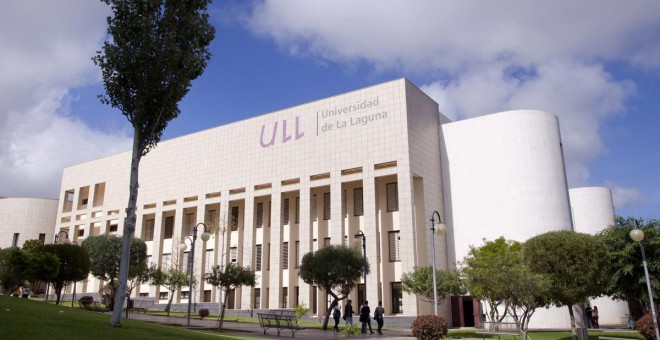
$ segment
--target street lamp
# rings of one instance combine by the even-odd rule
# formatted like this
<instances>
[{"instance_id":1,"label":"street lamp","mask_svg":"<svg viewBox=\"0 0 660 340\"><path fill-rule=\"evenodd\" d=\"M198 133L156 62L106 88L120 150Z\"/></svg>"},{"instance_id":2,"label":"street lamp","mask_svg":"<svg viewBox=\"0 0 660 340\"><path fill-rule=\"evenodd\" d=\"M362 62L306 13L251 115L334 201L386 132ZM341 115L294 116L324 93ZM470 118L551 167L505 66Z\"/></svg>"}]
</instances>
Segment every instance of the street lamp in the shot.
<instances>
[{"instance_id":1,"label":"street lamp","mask_svg":"<svg viewBox=\"0 0 660 340\"><path fill-rule=\"evenodd\" d=\"M656 314L652 292L651 284L649 279L649 275L647 267L647 263L645 255L644 247L642 241L644 237L644 233L639 227L639 222L635 219L635 225L634 229L630 233L630 238L634 241L638 242L640 246L645 274L646 283L648 291L650 304L652 313L652 317L654 325L656 339L660 339L660 334Z\"/></svg>"},{"instance_id":2,"label":"street lamp","mask_svg":"<svg viewBox=\"0 0 660 340\"><path fill-rule=\"evenodd\" d=\"M65 234L65 238L62 243L65 244L66 244L70 243L69 238L68 232L65 230L61 230L54 236L54 240L53 244L58 244L59 236L59 235L63 233Z\"/></svg>"},{"instance_id":3,"label":"street lamp","mask_svg":"<svg viewBox=\"0 0 660 340\"><path fill-rule=\"evenodd\" d=\"M73 293L72 295L71 306L73 309L74 305L76 291L76 287L77 281L74 281ZM78 246L77 242L73 241L70 244Z\"/></svg>"},{"instance_id":4,"label":"street lamp","mask_svg":"<svg viewBox=\"0 0 660 340\"><path fill-rule=\"evenodd\" d=\"M186 236L185 238L191 240L191 254L189 258L190 265L189 270L190 268L189 294L188 295L188 305L187 326L190 327L191 307L193 284L194 255L195 247L195 241L197 237L197 231L200 224L204 229L201 238L204 242L209 241L210 235L206 230L206 224L199 222L193 229L193 233L192 238ZM180 245L180 249L184 252L187 248L187 244L186 245L185 241Z\"/></svg>"},{"instance_id":5,"label":"street lamp","mask_svg":"<svg viewBox=\"0 0 660 340\"><path fill-rule=\"evenodd\" d=\"M353 236L356 238L361 237L362 239L362 245L364 261L364 280L365 300L366 298L366 292L367 288L366 284L367 270L366 246L366 237L362 230L358 230L358 232Z\"/></svg>"},{"instance_id":6,"label":"street lamp","mask_svg":"<svg viewBox=\"0 0 660 340\"><path fill-rule=\"evenodd\" d=\"M434 210L430 219L431 223L432 241L432 247L433 257L432 255L433 263L433 282L434 304L434 315L437 316L438 314L437 308L438 304L437 290L436 267L436 261L435 238L435 234L443 235L446 230L446 226L442 222L439 212ZM438 218L438 223L436 228L435 218L436 214Z\"/></svg>"}]
</instances>

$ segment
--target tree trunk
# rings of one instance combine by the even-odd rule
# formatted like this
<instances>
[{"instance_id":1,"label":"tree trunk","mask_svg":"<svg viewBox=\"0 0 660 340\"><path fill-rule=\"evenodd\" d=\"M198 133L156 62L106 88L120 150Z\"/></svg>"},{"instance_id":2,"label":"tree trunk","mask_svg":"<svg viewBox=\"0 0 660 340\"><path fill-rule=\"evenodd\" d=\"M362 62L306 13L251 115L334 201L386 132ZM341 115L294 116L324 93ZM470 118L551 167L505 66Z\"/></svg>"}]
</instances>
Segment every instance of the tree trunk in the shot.
<instances>
[{"instance_id":1,"label":"tree trunk","mask_svg":"<svg viewBox=\"0 0 660 340\"><path fill-rule=\"evenodd\" d=\"M579 304L577 305L570 304L566 306L569 308L570 322L571 320L572 338L574 340L588 340L588 336L586 328L582 327L583 328L578 328L574 311L574 307L578 315L582 320L580 321L580 325L584 325L584 316L580 310L583 306Z\"/></svg>"},{"instance_id":2,"label":"tree trunk","mask_svg":"<svg viewBox=\"0 0 660 340\"><path fill-rule=\"evenodd\" d=\"M332 309L337 305L339 300L338 299L337 297L333 295L333 300L330 305L330 306L326 312L322 328L323 330L327 330L327 326L329 321L329 318L332 312Z\"/></svg>"},{"instance_id":3,"label":"tree trunk","mask_svg":"<svg viewBox=\"0 0 660 340\"><path fill-rule=\"evenodd\" d=\"M111 323L111 327L121 327L122 308L125 295L128 278L131 238L135 228L136 214L136 208L138 192L138 184L139 166L142 155L141 141L142 137L137 127L134 127L134 134L132 156L129 189L129 196L128 205L126 209L126 217L124 221L121 254L118 288L114 298L114 305L121 308L114 308Z\"/></svg>"},{"instance_id":4,"label":"tree trunk","mask_svg":"<svg viewBox=\"0 0 660 340\"><path fill-rule=\"evenodd\" d=\"M628 297L627 302L629 310L634 320L636 321L643 316L643 309L641 305L638 300L632 297Z\"/></svg>"},{"instance_id":5,"label":"tree trunk","mask_svg":"<svg viewBox=\"0 0 660 340\"><path fill-rule=\"evenodd\" d=\"M171 306L173 300L175 289L174 291L170 291L169 295L170 295L169 299L164 311L167 312L167 316L171 315L170 314Z\"/></svg>"},{"instance_id":6,"label":"tree trunk","mask_svg":"<svg viewBox=\"0 0 660 340\"><path fill-rule=\"evenodd\" d=\"M229 291L225 292L224 293L224 300L222 303L221 307L221 311L220 318L218 326L219 330L222 330L223 322L224 321L225 309L226 303L229 295Z\"/></svg>"}]
</instances>

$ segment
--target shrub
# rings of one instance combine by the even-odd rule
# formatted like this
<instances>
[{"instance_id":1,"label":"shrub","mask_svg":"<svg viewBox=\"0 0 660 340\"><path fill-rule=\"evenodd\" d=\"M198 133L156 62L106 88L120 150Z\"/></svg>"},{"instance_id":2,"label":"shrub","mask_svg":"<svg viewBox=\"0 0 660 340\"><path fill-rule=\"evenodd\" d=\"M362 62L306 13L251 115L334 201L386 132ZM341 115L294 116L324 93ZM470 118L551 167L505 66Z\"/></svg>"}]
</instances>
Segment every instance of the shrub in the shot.
<instances>
[{"instance_id":1,"label":"shrub","mask_svg":"<svg viewBox=\"0 0 660 340\"><path fill-rule=\"evenodd\" d=\"M198 310L198 313L201 319L202 319L207 316L209 315L209 310L205 308Z\"/></svg>"},{"instance_id":2,"label":"shrub","mask_svg":"<svg viewBox=\"0 0 660 340\"><path fill-rule=\"evenodd\" d=\"M91 296L83 296L79 299L79 303L85 307L86 307L92 304L93 300L93 297Z\"/></svg>"},{"instance_id":3,"label":"shrub","mask_svg":"<svg viewBox=\"0 0 660 340\"><path fill-rule=\"evenodd\" d=\"M344 339L348 339L354 336L355 336L359 335L361 331L361 327L356 324L349 325L347 325L343 330L343 337Z\"/></svg>"},{"instance_id":4,"label":"shrub","mask_svg":"<svg viewBox=\"0 0 660 340\"><path fill-rule=\"evenodd\" d=\"M635 322L638 332L648 340L653 340L655 337L655 332L653 320L652 315L647 313ZM660 324L660 316L658 321Z\"/></svg>"},{"instance_id":5,"label":"shrub","mask_svg":"<svg viewBox=\"0 0 660 340\"><path fill-rule=\"evenodd\" d=\"M441 317L436 316L432 315L424 315L416 318L413 322L411 327L413 336L421 340L425 340L440 339L445 337L448 333L448 325L445 319Z\"/></svg>"},{"instance_id":6,"label":"shrub","mask_svg":"<svg viewBox=\"0 0 660 340\"><path fill-rule=\"evenodd\" d=\"M297 305L294 308L295 312L295 316L297 320L298 320L304 316L308 311L309 309L305 306L304 302L303 304Z\"/></svg>"}]
</instances>

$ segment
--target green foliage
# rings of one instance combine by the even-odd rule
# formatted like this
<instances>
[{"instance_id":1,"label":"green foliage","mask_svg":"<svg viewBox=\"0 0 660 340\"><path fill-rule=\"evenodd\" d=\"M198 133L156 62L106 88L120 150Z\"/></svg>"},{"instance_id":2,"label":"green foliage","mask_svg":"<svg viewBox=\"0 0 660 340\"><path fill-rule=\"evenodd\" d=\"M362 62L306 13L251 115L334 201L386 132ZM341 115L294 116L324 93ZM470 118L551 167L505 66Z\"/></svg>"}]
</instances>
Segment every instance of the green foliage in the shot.
<instances>
[{"instance_id":1,"label":"green foliage","mask_svg":"<svg viewBox=\"0 0 660 340\"><path fill-rule=\"evenodd\" d=\"M402 288L404 292L420 296L428 302L433 302L434 295L433 288L433 271L432 266L427 266L423 267L417 267L410 273L404 273L401 278ZM437 289L438 303L441 304L448 295L464 295L466 291L459 273L455 271L436 270L436 285Z\"/></svg>"},{"instance_id":2,"label":"green foliage","mask_svg":"<svg viewBox=\"0 0 660 340\"><path fill-rule=\"evenodd\" d=\"M60 270L60 259L56 254L39 251L28 253L29 266L26 275L26 279L32 282L50 282L57 278Z\"/></svg>"},{"instance_id":3,"label":"green foliage","mask_svg":"<svg viewBox=\"0 0 660 340\"><path fill-rule=\"evenodd\" d=\"M418 339L423 340L428 340L441 339L446 337L448 333L448 325L445 319L441 317L433 315L423 315L417 317L413 322L411 326L412 330L412 335Z\"/></svg>"},{"instance_id":4,"label":"green foliage","mask_svg":"<svg viewBox=\"0 0 660 340\"><path fill-rule=\"evenodd\" d=\"M5 295L9 295L18 289L24 282L29 263L28 257L24 251L16 247L11 247L0 250L0 285L2 288L2 293Z\"/></svg>"},{"instance_id":5,"label":"green foliage","mask_svg":"<svg viewBox=\"0 0 660 340\"><path fill-rule=\"evenodd\" d=\"M119 271L121 256L122 239L116 236L107 235L91 236L86 238L80 246L88 251L90 262L90 268L92 275L99 279L108 283L111 295L109 309L114 308L114 300L117 289L117 281L119 277ZM135 275L140 272L135 268L145 266L147 257L146 252L146 244L140 239L135 238L131 240L130 254L129 273Z\"/></svg>"},{"instance_id":6,"label":"green foliage","mask_svg":"<svg viewBox=\"0 0 660 340\"><path fill-rule=\"evenodd\" d=\"M352 337L357 336L360 334L361 330L360 326L357 325L359 324L352 324L352 325L344 327L342 332L343 336L344 339L348 339Z\"/></svg>"},{"instance_id":7,"label":"green foliage","mask_svg":"<svg viewBox=\"0 0 660 340\"><path fill-rule=\"evenodd\" d=\"M22 247L23 250L29 253L34 253L42 251L43 244L38 240L34 239L30 239L25 241Z\"/></svg>"},{"instance_id":8,"label":"green foliage","mask_svg":"<svg viewBox=\"0 0 660 340\"><path fill-rule=\"evenodd\" d=\"M222 302L221 317L220 315L219 329L222 329L224 318L225 307L230 291L245 286L255 287L256 283L256 273L249 267L244 267L238 264L230 263L221 270L221 267L217 265L212 267L211 272L205 275L205 281L215 287L220 287L224 292L224 301Z\"/></svg>"},{"instance_id":9,"label":"green foliage","mask_svg":"<svg viewBox=\"0 0 660 340\"><path fill-rule=\"evenodd\" d=\"M165 286L169 293L169 301L165 308L165 311L169 317L170 310L174 295L174 292L185 286L189 286L189 277L188 273L180 270L176 267L172 266L164 270L160 267L150 267L148 276L152 284L158 286ZM193 287L196 283L196 279L193 277ZM192 292L192 286L190 290Z\"/></svg>"},{"instance_id":10,"label":"green foliage","mask_svg":"<svg viewBox=\"0 0 660 340\"><path fill-rule=\"evenodd\" d=\"M652 315L649 313L645 314L638 320L635 323L636 328L641 335L647 340L655 340L655 329ZM659 316L657 321L660 325L660 318Z\"/></svg>"},{"instance_id":11,"label":"green foliage","mask_svg":"<svg viewBox=\"0 0 660 340\"><path fill-rule=\"evenodd\" d=\"M50 280L54 287L57 297L56 303L59 304L61 296L62 289L72 282L86 279L90 270L90 259L87 250L80 246L72 244L49 244L43 246L43 252L55 255L59 260L59 271L57 275Z\"/></svg>"},{"instance_id":12,"label":"green foliage","mask_svg":"<svg viewBox=\"0 0 660 340\"><path fill-rule=\"evenodd\" d=\"M299 304L294 307L296 319L298 320L304 316L309 310L304 303L300 303L302 304Z\"/></svg>"},{"instance_id":13,"label":"green foliage","mask_svg":"<svg viewBox=\"0 0 660 340\"><path fill-rule=\"evenodd\" d=\"M369 265L365 258L359 250L342 245L329 245L315 252L308 253L303 256L299 270L299 275L306 284L315 285L324 290L333 297L333 301L330 303L322 329L327 329L327 325L329 318L331 309L341 300L346 298L350 292L356 285L362 276L369 273Z\"/></svg>"},{"instance_id":14,"label":"green foliage","mask_svg":"<svg viewBox=\"0 0 660 340\"><path fill-rule=\"evenodd\" d=\"M601 295L608 280L607 268L609 268L610 256L605 243L594 236L570 231L554 231L535 236L527 241L524 246L524 258L534 273L547 275L550 279L549 300L557 306L569 306Z\"/></svg>"},{"instance_id":15,"label":"green foliage","mask_svg":"<svg viewBox=\"0 0 660 340\"><path fill-rule=\"evenodd\" d=\"M611 262L609 274L610 279L607 288L607 294L617 299L627 301L632 315L635 320L640 318L643 314L643 307L649 301L642 261L640 245L631 239L629 235L631 230L639 223L639 227L645 234L643 242L645 250L649 273L656 303L660 303L660 220L637 220L631 217L625 219L617 215L614 224L601 232L596 236L605 243L611 255Z\"/></svg>"}]
</instances>

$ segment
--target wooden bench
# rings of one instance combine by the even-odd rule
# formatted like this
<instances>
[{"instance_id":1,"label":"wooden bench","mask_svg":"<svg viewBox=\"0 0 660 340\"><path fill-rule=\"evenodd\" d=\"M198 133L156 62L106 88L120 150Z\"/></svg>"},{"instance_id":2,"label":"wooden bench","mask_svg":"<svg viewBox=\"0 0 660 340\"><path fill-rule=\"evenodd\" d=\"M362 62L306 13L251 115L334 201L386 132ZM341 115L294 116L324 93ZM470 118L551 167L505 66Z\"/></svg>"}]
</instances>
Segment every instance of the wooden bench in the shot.
<instances>
[{"instance_id":1,"label":"wooden bench","mask_svg":"<svg viewBox=\"0 0 660 340\"><path fill-rule=\"evenodd\" d=\"M277 311L270 311L267 313L257 313L259 321L260 326L264 329L264 335L266 335L268 329L272 328L277 329L277 334L279 337L282 330L291 330L292 334L292 337L294 337L296 332L305 329L298 326L297 319L295 315L295 311L283 310L279 310Z\"/></svg>"},{"instance_id":2,"label":"wooden bench","mask_svg":"<svg viewBox=\"0 0 660 340\"><path fill-rule=\"evenodd\" d=\"M135 310L139 313L141 311L146 314L146 310L149 309L154 306L155 302L151 299L132 299L130 305L133 305L129 308L131 311Z\"/></svg>"}]
</instances>

